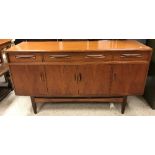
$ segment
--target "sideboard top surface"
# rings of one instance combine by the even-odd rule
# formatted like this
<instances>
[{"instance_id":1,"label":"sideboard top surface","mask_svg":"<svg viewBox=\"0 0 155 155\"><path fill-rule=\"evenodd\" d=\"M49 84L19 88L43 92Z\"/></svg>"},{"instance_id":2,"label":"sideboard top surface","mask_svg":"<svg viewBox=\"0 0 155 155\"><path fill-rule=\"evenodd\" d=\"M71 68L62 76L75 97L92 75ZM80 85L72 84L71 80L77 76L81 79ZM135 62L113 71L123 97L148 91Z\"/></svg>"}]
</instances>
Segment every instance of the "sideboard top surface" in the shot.
<instances>
[{"instance_id":1,"label":"sideboard top surface","mask_svg":"<svg viewBox=\"0 0 155 155\"><path fill-rule=\"evenodd\" d=\"M101 51L123 51L121 50L130 51L151 51L151 48L137 41L133 40L101 40L97 41L54 41L30 42L23 42L12 47L6 50L6 52L85 52L90 51L88 52Z\"/></svg>"}]
</instances>

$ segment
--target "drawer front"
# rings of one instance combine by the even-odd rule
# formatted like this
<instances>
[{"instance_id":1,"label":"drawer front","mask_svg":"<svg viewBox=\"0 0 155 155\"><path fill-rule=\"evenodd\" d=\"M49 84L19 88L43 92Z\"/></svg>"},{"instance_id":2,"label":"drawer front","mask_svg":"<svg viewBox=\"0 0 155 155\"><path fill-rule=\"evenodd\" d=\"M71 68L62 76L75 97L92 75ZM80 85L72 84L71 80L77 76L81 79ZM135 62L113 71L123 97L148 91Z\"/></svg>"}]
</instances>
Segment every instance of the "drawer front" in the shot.
<instances>
[{"instance_id":1,"label":"drawer front","mask_svg":"<svg viewBox=\"0 0 155 155\"><path fill-rule=\"evenodd\" d=\"M44 54L44 61L47 62L74 62L79 61L86 62L101 61L108 61L112 60L112 56L110 54L104 53L105 54L101 53L61 53L63 54L57 53L48 53Z\"/></svg>"},{"instance_id":2,"label":"drawer front","mask_svg":"<svg viewBox=\"0 0 155 155\"><path fill-rule=\"evenodd\" d=\"M145 52L116 52L118 53L114 53L113 56L113 60L116 61L114 60L119 61L132 61L143 60L141 61L145 60L149 60L150 56L149 53Z\"/></svg>"},{"instance_id":3,"label":"drawer front","mask_svg":"<svg viewBox=\"0 0 155 155\"><path fill-rule=\"evenodd\" d=\"M11 53L8 54L9 62L21 63L26 62L41 62L42 60L42 54L40 53L12 53L10 54Z\"/></svg>"}]
</instances>

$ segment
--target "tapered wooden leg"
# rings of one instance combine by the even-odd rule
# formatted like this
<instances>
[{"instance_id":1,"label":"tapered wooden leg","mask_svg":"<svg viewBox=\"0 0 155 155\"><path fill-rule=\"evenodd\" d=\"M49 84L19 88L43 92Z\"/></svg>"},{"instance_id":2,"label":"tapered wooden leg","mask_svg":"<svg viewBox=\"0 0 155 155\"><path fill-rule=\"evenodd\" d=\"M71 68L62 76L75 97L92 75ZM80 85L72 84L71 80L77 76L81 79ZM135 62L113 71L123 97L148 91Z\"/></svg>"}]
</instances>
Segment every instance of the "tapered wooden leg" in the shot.
<instances>
[{"instance_id":1,"label":"tapered wooden leg","mask_svg":"<svg viewBox=\"0 0 155 155\"><path fill-rule=\"evenodd\" d=\"M126 105L127 103L127 97L124 97L124 98L121 109L121 113L124 114Z\"/></svg>"},{"instance_id":2,"label":"tapered wooden leg","mask_svg":"<svg viewBox=\"0 0 155 155\"><path fill-rule=\"evenodd\" d=\"M32 107L35 114L37 114L37 106L34 100L34 97L31 97Z\"/></svg>"}]
</instances>

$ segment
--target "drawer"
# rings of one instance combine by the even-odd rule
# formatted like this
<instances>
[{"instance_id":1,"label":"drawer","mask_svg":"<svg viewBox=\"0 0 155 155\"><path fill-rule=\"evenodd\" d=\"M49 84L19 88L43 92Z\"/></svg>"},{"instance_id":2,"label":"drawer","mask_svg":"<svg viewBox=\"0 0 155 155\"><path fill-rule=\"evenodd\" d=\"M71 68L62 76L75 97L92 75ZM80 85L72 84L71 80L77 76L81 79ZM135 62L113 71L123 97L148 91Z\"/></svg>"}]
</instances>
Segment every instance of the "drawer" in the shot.
<instances>
[{"instance_id":1,"label":"drawer","mask_svg":"<svg viewBox=\"0 0 155 155\"><path fill-rule=\"evenodd\" d=\"M113 56L113 60L120 61L130 61L145 60L149 60L150 56L148 52L116 52L118 53L114 53Z\"/></svg>"},{"instance_id":2,"label":"drawer","mask_svg":"<svg viewBox=\"0 0 155 155\"><path fill-rule=\"evenodd\" d=\"M8 56L9 62L21 63L24 62L41 62L42 60L42 54L40 53L9 53Z\"/></svg>"},{"instance_id":3,"label":"drawer","mask_svg":"<svg viewBox=\"0 0 155 155\"><path fill-rule=\"evenodd\" d=\"M104 53L105 54L101 53L62 53L64 54L56 53L48 53L44 54L44 61L47 62L70 62L81 61L85 62L96 61L105 61L112 60L112 56L110 54Z\"/></svg>"}]
</instances>

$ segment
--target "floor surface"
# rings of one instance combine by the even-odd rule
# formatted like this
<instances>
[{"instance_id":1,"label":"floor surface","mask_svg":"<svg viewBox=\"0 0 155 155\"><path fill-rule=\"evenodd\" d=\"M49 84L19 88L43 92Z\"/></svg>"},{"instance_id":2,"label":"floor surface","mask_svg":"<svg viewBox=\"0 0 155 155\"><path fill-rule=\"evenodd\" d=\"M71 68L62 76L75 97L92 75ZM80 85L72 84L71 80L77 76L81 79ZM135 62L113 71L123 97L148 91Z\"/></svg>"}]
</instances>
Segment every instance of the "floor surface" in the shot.
<instances>
[{"instance_id":1,"label":"floor surface","mask_svg":"<svg viewBox=\"0 0 155 155\"><path fill-rule=\"evenodd\" d=\"M110 104L108 103L103 103L105 104L99 103L50 103L46 104L38 103L38 114L34 115L31 104L30 97L18 96L15 95L12 91L4 100L0 102L0 115L3 116L127 116L146 116L155 115L155 110L152 110L145 100L141 97L133 96L129 96L128 99L128 104L124 115L122 115L120 111L122 105L118 104L114 104L114 105L115 106L110 108Z\"/></svg>"}]
</instances>

